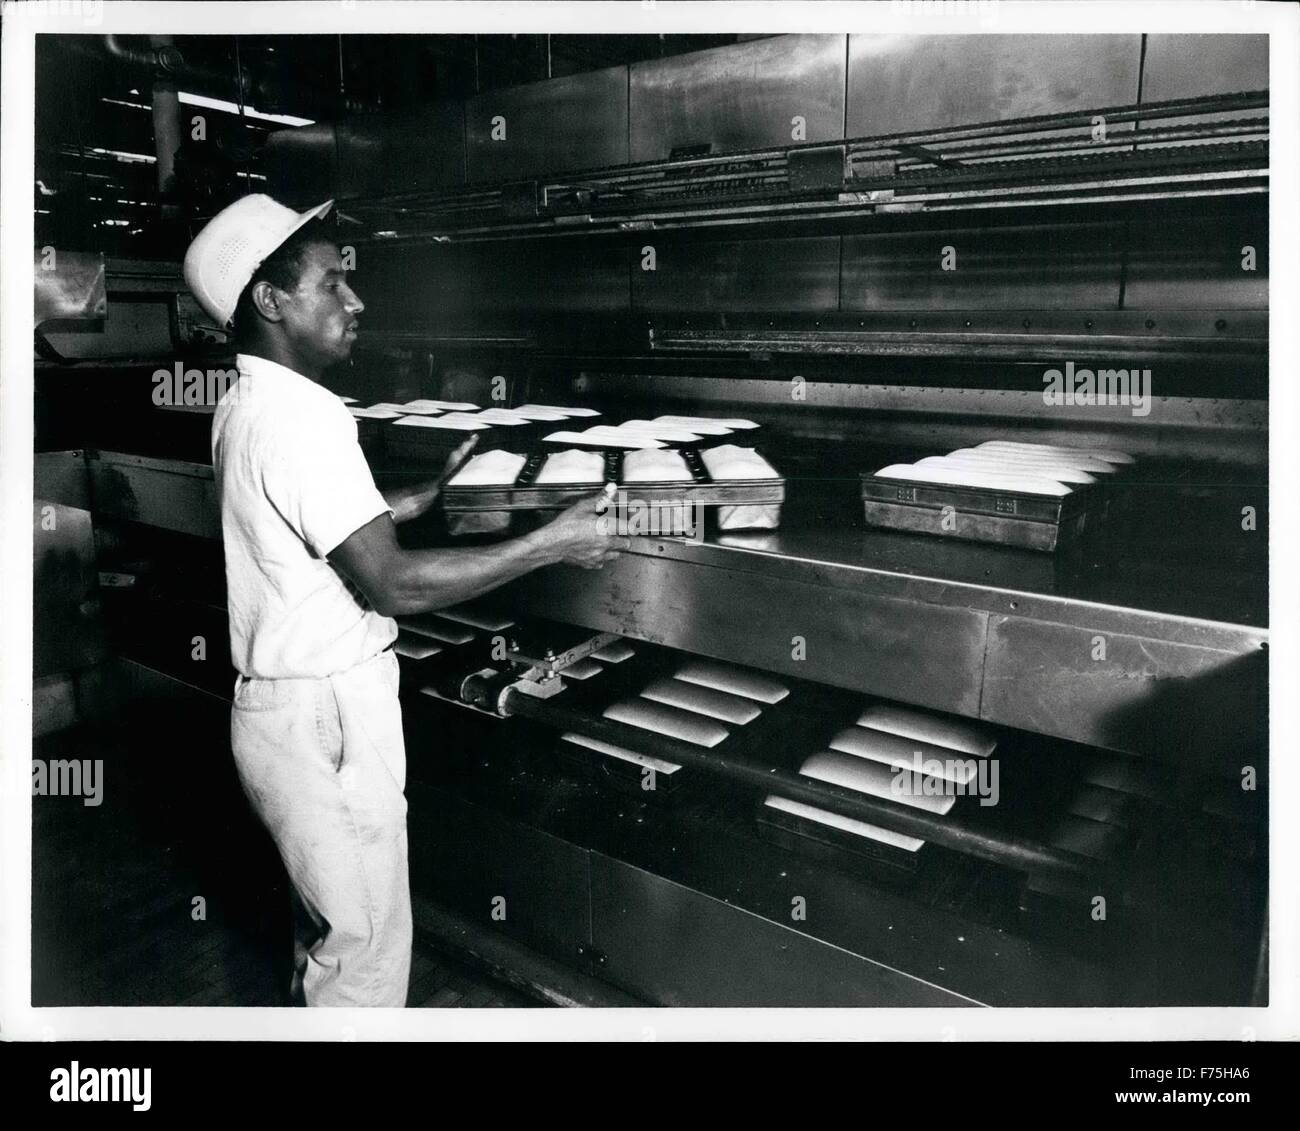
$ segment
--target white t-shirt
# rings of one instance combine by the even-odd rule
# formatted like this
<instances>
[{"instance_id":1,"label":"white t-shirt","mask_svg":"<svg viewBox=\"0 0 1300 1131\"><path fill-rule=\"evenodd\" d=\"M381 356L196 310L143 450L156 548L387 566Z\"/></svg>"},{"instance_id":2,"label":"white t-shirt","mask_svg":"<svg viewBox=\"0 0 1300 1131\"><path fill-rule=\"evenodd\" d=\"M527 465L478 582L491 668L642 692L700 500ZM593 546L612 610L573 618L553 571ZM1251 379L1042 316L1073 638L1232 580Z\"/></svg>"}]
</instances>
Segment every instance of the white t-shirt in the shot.
<instances>
[{"instance_id":1,"label":"white t-shirt","mask_svg":"<svg viewBox=\"0 0 1300 1131\"><path fill-rule=\"evenodd\" d=\"M236 358L240 377L219 401L212 424L212 450L222 518L232 659L237 671L249 678L321 678L356 666L384 650L397 636L396 622L375 612L361 594L325 558L355 531L390 509L380 494L358 443L356 421L336 395L310 379L265 358L242 354Z\"/></svg>"}]
</instances>

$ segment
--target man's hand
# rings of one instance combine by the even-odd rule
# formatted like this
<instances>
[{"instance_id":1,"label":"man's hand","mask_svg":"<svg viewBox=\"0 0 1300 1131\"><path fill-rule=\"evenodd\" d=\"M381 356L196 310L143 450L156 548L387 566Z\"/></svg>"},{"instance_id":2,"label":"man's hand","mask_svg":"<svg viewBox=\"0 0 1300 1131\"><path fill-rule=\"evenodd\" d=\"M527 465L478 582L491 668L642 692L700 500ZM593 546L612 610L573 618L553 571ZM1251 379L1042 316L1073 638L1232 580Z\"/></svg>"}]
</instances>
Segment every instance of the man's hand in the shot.
<instances>
[{"instance_id":1,"label":"man's hand","mask_svg":"<svg viewBox=\"0 0 1300 1131\"><path fill-rule=\"evenodd\" d=\"M479 437L472 435L457 447L446 460L442 472L434 479L415 485L385 489L382 493L388 506L392 509L394 522L401 523L419 517L432 507L438 496L442 487L456 472L477 444Z\"/></svg>"},{"instance_id":2,"label":"man's hand","mask_svg":"<svg viewBox=\"0 0 1300 1131\"><path fill-rule=\"evenodd\" d=\"M607 513L614 488L610 483L601 493L580 500L566 509L554 520L538 532L556 549L562 562L588 569L599 569L619 552L629 548L630 540L613 532L614 524L613 516Z\"/></svg>"}]
</instances>

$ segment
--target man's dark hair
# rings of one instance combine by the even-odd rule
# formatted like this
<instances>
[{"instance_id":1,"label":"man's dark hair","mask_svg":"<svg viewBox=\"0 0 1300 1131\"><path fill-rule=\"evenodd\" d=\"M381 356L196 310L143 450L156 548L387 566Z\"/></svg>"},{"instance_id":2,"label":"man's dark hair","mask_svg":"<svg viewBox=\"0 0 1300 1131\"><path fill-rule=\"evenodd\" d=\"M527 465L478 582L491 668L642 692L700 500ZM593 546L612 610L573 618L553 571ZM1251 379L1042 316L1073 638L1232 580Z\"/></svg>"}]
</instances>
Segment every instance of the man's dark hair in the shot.
<instances>
[{"instance_id":1,"label":"man's dark hair","mask_svg":"<svg viewBox=\"0 0 1300 1131\"><path fill-rule=\"evenodd\" d=\"M319 220L312 220L293 234L259 265L239 297L232 319L235 341L246 341L260 318L252 301L252 290L257 283L265 281L282 290L291 291L297 286L305 263L307 249L317 242L334 243L331 230Z\"/></svg>"}]
</instances>

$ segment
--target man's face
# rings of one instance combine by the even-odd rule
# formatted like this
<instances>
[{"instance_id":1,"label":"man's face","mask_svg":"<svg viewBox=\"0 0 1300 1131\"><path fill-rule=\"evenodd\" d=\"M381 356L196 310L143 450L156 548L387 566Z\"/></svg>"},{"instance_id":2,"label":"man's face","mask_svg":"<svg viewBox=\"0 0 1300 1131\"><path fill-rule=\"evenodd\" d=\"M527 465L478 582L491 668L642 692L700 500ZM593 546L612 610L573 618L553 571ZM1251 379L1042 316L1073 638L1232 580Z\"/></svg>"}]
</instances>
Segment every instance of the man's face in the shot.
<instances>
[{"instance_id":1,"label":"man's face","mask_svg":"<svg viewBox=\"0 0 1300 1131\"><path fill-rule=\"evenodd\" d=\"M322 368L348 359L357 336L357 318L365 306L348 285L338 248L328 241L313 241L304 251L298 286L295 290L284 292L280 306L283 329L296 353Z\"/></svg>"}]
</instances>

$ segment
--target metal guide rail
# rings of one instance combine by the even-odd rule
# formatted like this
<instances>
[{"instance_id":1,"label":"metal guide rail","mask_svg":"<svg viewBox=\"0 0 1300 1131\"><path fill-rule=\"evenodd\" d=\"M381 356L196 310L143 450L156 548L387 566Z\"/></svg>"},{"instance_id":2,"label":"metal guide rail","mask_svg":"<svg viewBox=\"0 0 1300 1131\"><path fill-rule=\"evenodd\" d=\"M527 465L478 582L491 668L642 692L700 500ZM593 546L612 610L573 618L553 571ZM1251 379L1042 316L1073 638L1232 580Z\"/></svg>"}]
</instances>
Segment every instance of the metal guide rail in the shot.
<instances>
[{"instance_id":1,"label":"metal guide rail","mask_svg":"<svg viewBox=\"0 0 1300 1131\"><path fill-rule=\"evenodd\" d=\"M614 167L455 192L403 194L352 199L345 210L386 239L471 241L529 235L611 232L831 218L884 212L1003 208L1046 204L1229 195L1268 191L1268 92L1264 91L1116 106L924 131ZM1204 122L1203 115L1242 115Z\"/></svg>"}]
</instances>

